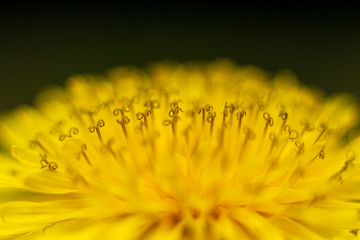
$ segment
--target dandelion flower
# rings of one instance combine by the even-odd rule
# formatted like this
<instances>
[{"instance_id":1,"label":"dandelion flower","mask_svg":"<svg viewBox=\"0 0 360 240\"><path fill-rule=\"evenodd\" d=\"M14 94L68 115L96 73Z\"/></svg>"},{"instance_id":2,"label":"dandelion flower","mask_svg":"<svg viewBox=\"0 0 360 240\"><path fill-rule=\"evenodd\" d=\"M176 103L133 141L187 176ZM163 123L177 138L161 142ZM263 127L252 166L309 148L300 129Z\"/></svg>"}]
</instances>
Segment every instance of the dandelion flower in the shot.
<instances>
[{"instance_id":1,"label":"dandelion flower","mask_svg":"<svg viewBox=\"0 0 360 240\"><path fill-rule=\"evenodd\" d=\"M252 66L239 67L228 61L222 60L210 63L172 64L168 63L154 64L146 72L129 66L108 71L107 77L84 75L71 77L66 88L52 88L41 94L37 100L35 108L24 106L1 118L1 135L3 148L9 150L0 156L0 239L68 239L77 239L259 239L263 240L358 239L360 198L360 166L357 157L360 147L356 132L357 109L350 97L343 95L330 98L323 97L320 91L301 86L292 74L285 72L272 76Z\"/></svg>"}]
</instances>

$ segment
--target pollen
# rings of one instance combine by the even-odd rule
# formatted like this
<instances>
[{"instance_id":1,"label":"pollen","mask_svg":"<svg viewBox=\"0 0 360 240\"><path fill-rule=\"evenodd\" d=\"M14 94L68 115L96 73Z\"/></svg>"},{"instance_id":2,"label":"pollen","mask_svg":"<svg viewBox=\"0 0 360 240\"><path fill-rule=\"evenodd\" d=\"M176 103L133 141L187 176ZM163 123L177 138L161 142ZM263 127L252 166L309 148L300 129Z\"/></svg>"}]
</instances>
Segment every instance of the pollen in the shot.
<instances>
[{"instance_id":1,"label":"pollen","mask_svg":"<svg viewBox=\"0 0 360 240\"><path fill-rule=\"evenodd\" d=\"M230 239L292 240L315 239L358 239L360 199L359 135L357 130L358 110L355 100L344 94L326 98L319 90L302 86L293 74L285 71L274 75L252 66L239 66L226 59L208 63L195 62L186 64L164 63L152 64L145 70L132 67L121 67L110 70L105 76L79 75L69 78L66 88L54 87L40 94L34 107L23 106L2 117L0 126L3 152L0 156L0 239L69 239L140 239Z\"/></svg>"}]
</instances>

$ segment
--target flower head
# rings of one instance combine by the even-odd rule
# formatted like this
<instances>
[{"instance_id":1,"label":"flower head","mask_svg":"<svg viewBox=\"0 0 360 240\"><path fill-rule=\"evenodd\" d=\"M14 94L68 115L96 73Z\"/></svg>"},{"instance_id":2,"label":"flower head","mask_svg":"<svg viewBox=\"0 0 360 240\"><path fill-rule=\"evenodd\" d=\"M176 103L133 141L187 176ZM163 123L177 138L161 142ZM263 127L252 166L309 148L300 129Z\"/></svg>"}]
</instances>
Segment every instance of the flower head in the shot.
<instances>
[{"instance_id":1,"label":"flower head","mask_svg":"<svg viewBox=\"0 0 360 240\"><path fill-rule=\"evenodd\" d=\"M356 239L359 226L360 170L356 156L360 150L356 133L352 130L357 123L357 108L347 96L323 98L319 92L300 86L289 72L273 76L253 67L239 67L228 61L218 61L207 64L156 64L147 71L126 67L110 70L107 81L95 76L74 76L69 80L67 88L52 88L39 96L36 108L22 107L2 119L1 132L4 147L10 149L12 157L5 154L1 155L0 184L0 239L230 239Z\"/></svg>"}]
</instances>

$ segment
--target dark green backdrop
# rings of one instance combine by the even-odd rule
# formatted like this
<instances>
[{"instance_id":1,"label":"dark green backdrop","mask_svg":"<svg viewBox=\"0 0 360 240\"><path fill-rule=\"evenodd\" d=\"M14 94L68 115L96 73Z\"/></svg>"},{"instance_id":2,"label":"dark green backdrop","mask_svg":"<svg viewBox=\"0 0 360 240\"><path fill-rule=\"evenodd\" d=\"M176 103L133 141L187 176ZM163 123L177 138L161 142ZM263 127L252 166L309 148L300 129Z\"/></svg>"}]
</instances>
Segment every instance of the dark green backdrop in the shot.
<instances>
[{"instance_id":1,"label":"dark green backdrop","mask_svg":"<svg viewBox=\"0 0 360 240\"><path fill-rule=\"evenodd\" d=\"M82 6L1 6L0 11L0 79L1 83L0 98L0 109L10 109L22 103L31 103L38 92L48 84L62 84L67 77L76 73L101 73L114 66L126 64L142 66L149 62L167 59L174 59L179 61L200 60L211 60L221 57L231 58L240 64L254 64L272 72L285 68L293 69L303 83L318 86L330 93L337 91L348 91L360 97L360 15L357 7L290 6L220 5L174 5L170 6L156 5L124 5L110 6L100 5Z\"/></svg>"}]
</instances>

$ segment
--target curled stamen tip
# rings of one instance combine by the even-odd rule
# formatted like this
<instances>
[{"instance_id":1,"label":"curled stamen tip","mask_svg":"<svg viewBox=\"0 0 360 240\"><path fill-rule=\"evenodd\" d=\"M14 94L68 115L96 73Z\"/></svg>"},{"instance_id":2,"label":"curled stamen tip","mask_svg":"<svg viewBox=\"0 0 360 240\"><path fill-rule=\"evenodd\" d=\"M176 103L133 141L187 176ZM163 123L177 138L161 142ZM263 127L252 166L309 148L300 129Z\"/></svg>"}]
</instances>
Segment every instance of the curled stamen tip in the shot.
<instances>
[{"instance_id":1,"label":"curled stamen tip","mask_svg":"<svg viewBox=\"0 0 360 240\"><path fill-rule=\"evenodd\" d=\"M76 127L72 127L69 131L70 132L66 135L67 134L62 134L59 136L59 140L62 141L66 139L67 138L73 138L73 135L77 135L79 132L79 131Z\"/></svg>"},{"instance_id":2,"label":"curled stamen tip","mask_svg":"<svg viewBox=\"0 0 360 240\"><path fill-rule=\"evenodd\" d=\"M125 116L122 118L125 124L128 124L130 121L131 120L127 117Z\"/></svg>"},{"instance_id":3,"label":"curled stamen tip","mask_svg":"<svg viewBox=\"0 0 360 240\"><path fill-rule=\"evenodd\" d=\"M91 133L95 132L96 128L97 127L92 127L94 126L88 128L90 132Z\"/></svg>"},{"instance_id":4,"label":"curled stamen tip","mask_svg":"<svg viewBox=\"0 0 360 240\"><path fill-rule=\"evenodd\" d=\"M210 113L209 114L207 117L207 121L210 123L214 122L216 115L216 113L214 112Z\"/></svg>"},{"instance_id":5,"label":"curled stamen tip","mask_svg":"<svg viewBox=\"0 0 360 240\"><path fill-rule=\"evenodd\" d=\"M285 133L286 131L290 133L291 129L292 128L288 125L285 125L284 128Z\"/></svg>"},{"instance_id":6,"label":"curled stamen tip","mask_svg":"<svg viewBox=\"0 0 360 240\"><path fill-rule=\"evenodd\" d=\"M282 120L287 120L288 116L288 113L284 111L280 111L279 116L279 118L280 116Z\"/></svg>"},{"instance_id":7,"label":"curled stamen tip","mask_svg":"<svg viewBox=\"0 0 360 240\"><path fill-rule=\"evenodd\" d=\"M144 113L139 112L139 113L136 114L137 121L138 120L144 119L144 120L147 126L147 117L151 115L149 114L152 114L150 110L146 109Z\"/></svg>"},{"instance_id":8,"label":"curled stamen tip","mask_svg":"<svg viewBox=\"0 0 360 240\"><path fill-rule=\"evenodd\" d=\"M128 124L130 121L130 120L127 116L123 116L120 121L120 119L115 120L118 121L116 122L122 125L124 124Z\"/></svg>"},{"instance_id":9,"label":"curled stamen tip","mask_svg":"<svg viewBox=\"0 0 360 240\"><path fill-rule=\"evenodd\" d=\"M55 171L58 167L58 166L55 162L51 162L48 167L50 169L48 170Z\"/></svg>"},{"instance_id":10,"label":"curled stamen tip","mask_svg":"<svg viewBox=\"0 0 360 240\"><path fill-rule=\"evenodd\" d=\"M163 123L164 126L168 126L173 123L172 122L171 120L164 120Z\"/></svg>"},{"instance_id":11,"label":"curled stamen tip","mask_svg":"<svg viewBox=\"0 0 360 240\"><path fill-rule=\"evenodd\" d=\"M296 141L295 140L295 145L298 149L298 154L302 154L304 151L304 142Z\"/></svg>"},{"instance_id":12,"label":"curled stamen tip","mask_svg":"<svg viewBox=\"0 0 360 240\"><path fill-rule=\"evenodd\" d=\"M273 126L273 118L270 118L268 121L270 126Z\"/></svg>"},{"instance_id":13,"label":"curled stamen tip","mask_svg":"<svg viewBox=\"0 0 360 240\"><path fill-rule=\"evenodd\" d=\"M122 109L115 109L114 111L113 109L113 114L114 116L118 116L120 114L121 110Z\"/></svg>"},{"instance_id":14,"label":"curled stamen tip","mask_svg":"<svg viewBox=\"0 0 360 240\"><path fill-rule=\"evenodd\" d=\"M296 130L292 130L290 126L289 125L285 125L284 130L285 132L286 130L289 134L289 138L290 140L294 140L298 138L299 136L298 132Z\"/></svg>"},{"instance_id":15,"label":"curled stamen tip","mask_svg":"<svg viewBox=\"0 0 360 240\"><path fill-rule=\"evenodd\" d=\"M263 118L266 120L266 124L271 125L269 126L273 126L273 119L268 112L264 112L263 114Z\"/></svg>"},{"instance_id":16,"label":"curled stamen tip","mask_svg":"<svg viewBox=\"0 0 360 240\"><path fill-rule=\"evenodd\" d=\"M104 120L100 119L97 123L97 127L103 127L105 124Z\"/></svg>"},{"instance_id":17,"label":"curled stamen tip","mask_svg":"<svg viewBox=\"0 0 360 240\"><path fill-rule=\"evenodd\" d=\"M304 119L300 121L300 124L303 125L305 130L309 132L314 130L315 128L313 124L312 124L308 121Z\"/></svg>"},{"instance_id":18,"label":"curled stamen tip","mask_svg":"<svg viewBox=\"0 0 360 240\"><path fill-rule=\"evenodd\" d=\"M45 168L49 165L48 164L47 160L43 159L41 160L40 161L41 169Z\"/></svg>"},{"instance_id":19,"label":"curled stamen tip","mask_svg":"<svg viewBox=\"0 0 360 240\"><path fill-rule=\"evenodd\" d=\"M123 111L126 112L130 112L130 110L131 110L129 105L128 104L124 104L126 105L123 105Z\"/></svg>"},{"instance_id":20,"label":"curled stamen tip","mask_svg":"<svg viewBox=\"0 0 360 240\"><path fill-rule=\"evenodd\" d=\"M298 138L298 132L294 130L290 130L289 135L289 139L294 140Z\"/></svg>"},{"instance_id":21,"label":"curled stamen tip","mask_svg":"<svg viewBox=\"0 0 360 240\"><path fill-rule=\"evenodd\" d=\"M245 115L246 117L246 111L243 110L238 112L237 113L236 115L238 120L244 117Z\"/></svg>"},{"instance_id":22,"label":"curled stamen tip","mask_svg":"<svg viewBox=\"0 0 360 240\"><path fill-rule=\"evenodd\" d=\"M346 156L347 160L351 160L351 161L355 159L356 157L356 155L353 150L349 149L351 150L349 150L346 152Z\"/></svg>"},{"instance_id":23,"label":"curled stamen tip","mask_svg":"<svg viewBox=\"0 0 360 240\"><path fill-rule=\"evenodd\" d=\"M206 106L205 104L205 110L208 112L213 110L213 107L212 106L207 104Z\"/></svg>"},{"instance_id":24,"label":"curled stamen tip","mask_svg":"<svg viewBox=\"0 0 360 240\"><path fill-rule=\"evenodd\" d=\"M54 162L50 162L50 164L47 160L47 154L39 154L41 158L40 162L41 168L41 169L46 168L47 168L51 171L55 171L58 167L58 165Z\"/></svg>"},{"instance_id":25,"label":"curled stamen tip","mask_svg":"<svg viewBox=\"0 0 360 240\"><path fill-rule=\"evenodd\" d=\"M146 101L144 104L145 107L149 107L153 109L156 109L160 107L160 104L158 100L148 100L150 101Z\"/></svg>"},{"instance_id":26,"label":"curled stamen tip","mask_svg":"<svg viewBox=\"0 0 360 240\"><path fill-rule=\"evenodd\" d=\"M139 113L136 114L137 120L141 120L144 116L144 114L139 112Z\"/></svg>"}]
</instances>

